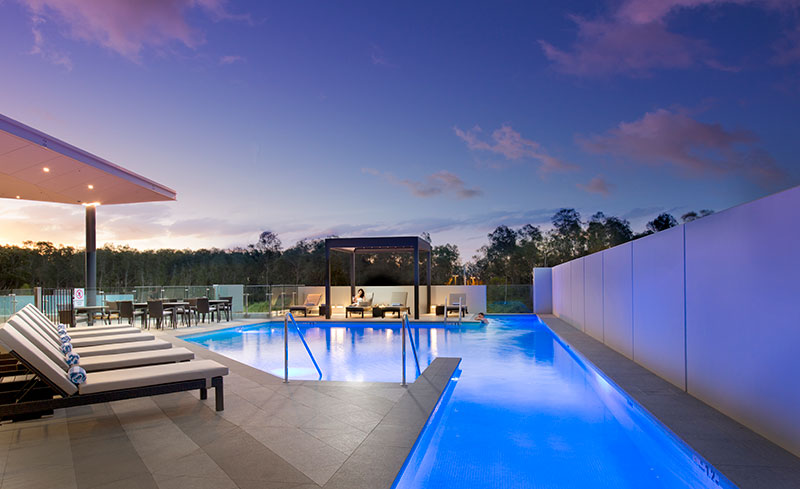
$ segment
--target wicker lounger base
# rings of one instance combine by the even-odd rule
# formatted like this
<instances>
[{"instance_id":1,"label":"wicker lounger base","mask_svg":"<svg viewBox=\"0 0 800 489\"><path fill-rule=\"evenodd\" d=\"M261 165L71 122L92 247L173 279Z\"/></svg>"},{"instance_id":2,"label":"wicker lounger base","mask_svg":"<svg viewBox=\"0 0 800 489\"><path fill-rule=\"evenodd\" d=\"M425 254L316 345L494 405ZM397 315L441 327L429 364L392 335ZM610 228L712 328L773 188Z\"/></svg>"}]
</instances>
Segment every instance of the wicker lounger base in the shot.
<instances>
[{"instance_id":1,"label":"wicker lounger base","mask_svg":"<svg viewBox=\"0 0 800 489\"><path fill-rule=\"evenodd\" d=\"M75 395L67 397L54 397L50 399L25 401L11 404L0 405L0 418L51 411L56 409L151 396L200 389L200 399L207 399L206 379L201 379L189 381L172 383L89 394ZM215 411L224 411L223 377L213 377L211 382L215 392Z\"/></svg>"}]
</instances>

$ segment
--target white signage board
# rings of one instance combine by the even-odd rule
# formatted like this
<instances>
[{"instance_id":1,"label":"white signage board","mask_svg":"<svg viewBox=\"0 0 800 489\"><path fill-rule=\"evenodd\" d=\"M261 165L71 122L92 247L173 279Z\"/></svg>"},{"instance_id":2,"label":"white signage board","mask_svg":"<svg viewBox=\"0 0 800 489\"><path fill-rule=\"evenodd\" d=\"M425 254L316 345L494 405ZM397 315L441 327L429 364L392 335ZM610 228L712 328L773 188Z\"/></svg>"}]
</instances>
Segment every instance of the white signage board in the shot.
<instances>
[{"instance_id":1,"label":"white signage board","mask_svg":"<svg viewBox=\"0 0 800 489\"><path fill-rule=\"evenodd\" d=\"M73 307L85 307L85 289L81 288L75 288L73 292Z\"/></svg>"}]
</instances>

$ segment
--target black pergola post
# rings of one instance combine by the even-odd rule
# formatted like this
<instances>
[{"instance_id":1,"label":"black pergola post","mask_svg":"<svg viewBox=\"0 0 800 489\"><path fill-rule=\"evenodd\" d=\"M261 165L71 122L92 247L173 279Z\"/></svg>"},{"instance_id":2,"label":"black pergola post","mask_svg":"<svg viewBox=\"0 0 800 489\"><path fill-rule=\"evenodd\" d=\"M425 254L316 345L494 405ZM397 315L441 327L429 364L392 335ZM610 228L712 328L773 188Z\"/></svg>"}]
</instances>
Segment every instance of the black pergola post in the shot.
<instances>
[{"instance_id":1,"label":"black pergola post","mask_svg":"<svg viewBox=\"0 0 800 489\"><path fill-rule=\"evenodd\" d=\"M414 317L417 321L419 318L419 254L419 248L418 244L415 244L413 249L414 279Z\"/></svg>"},{"instance_id":2,"label":"black pergola post","mask_svg":"<svg viewBox=\"0 0 800 489\"><path fill-rule=\"evenodd\" d=\"M431 289L432 277L432 251L429 250L427 260L427 297L426 306L429 312L431 305L431 293L432 287Z\"/></svg>"},{"instance_id":3,"label":"black pergola post","mask_svg":"<svg viewBox=\"0 0 800 489\"><path fill-rule=\"evenodd\" d=\"M351 268L350 273L351 295L350 293L351 298L355 297L356 293L356 255L355 250L351 254Z\"/></svg>"},{"instance_id":4,"label":"black pergola post","mask_svg":"<svg viewBox=\"0 0 800 489\"><path fill-rule=\"evenodd\" d=\"M326 264L325 283L325 299L326 313L325 315L326 319L330 319L332 310L331 295L331 275L330 252L330 247L326 240L325 257Z\"/></svg>"}]
</instances>

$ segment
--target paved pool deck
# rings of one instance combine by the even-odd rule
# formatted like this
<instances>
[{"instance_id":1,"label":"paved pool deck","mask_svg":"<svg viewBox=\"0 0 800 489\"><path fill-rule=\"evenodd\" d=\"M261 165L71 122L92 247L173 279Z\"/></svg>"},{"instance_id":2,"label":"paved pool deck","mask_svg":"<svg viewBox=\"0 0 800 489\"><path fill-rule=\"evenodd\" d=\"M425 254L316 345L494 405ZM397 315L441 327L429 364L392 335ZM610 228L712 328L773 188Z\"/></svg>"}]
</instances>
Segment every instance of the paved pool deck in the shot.
<instances>
[{"instance_id":1,"label":"paved pool deck","mask_svg":"<svg viewBox=\"0 0 800 489\"><path fill-rule=\"evenodd\" d=\"M58 410L52 416L37 420L0 425L0 488L5 489L195 488L289 489L334 488L370 489L390 487L461 359L437 358L414 383L404 388L398 383L292 381L287 385L279 378L177 338L181 335L250 324L264 320L240 320L151 333L194 351L197 358L213 359L228 366L231 373L224 379L225 411L215 412L213 390L206 401L200 401L198 392L186 392Z\"/></svg>"},{"instance_id":2,"label":"paved pool deck","mask_svg":"<svg viewBox=\"0 0 800 489\"><path fill-rule=\"evenodd\" d=\"M742 489L800 489L800 459L777 445L668 382L586 334L552 315L540 315L541 319L557 334L601 370L632 397L682 439L730 480Z\"/></svg>"},{"instance_id":3,"label":"paved pool deck","mask_svg":"<svg viewBox=\"0 0 800 489\"><path fill-rule=\"evenodd\" d=\"M157 336L194 351L197 357L217 360L231 369L225 380L226 410L218 414L213 408L213 391L206 402L194 391L59 410L51 418L0 425L0 488L123 488L177 488L370 489L389 488L460 360L437 358L417 381L406 388L394 383L292 381L287 385L274 376L182 340L176 336L256 323L264 319L251 319L154 332ZM551 328L742 489L779 489L800 487L800 459L672 385L618 353L553 316L541 316Z\"/></svg>"}]
</instances>

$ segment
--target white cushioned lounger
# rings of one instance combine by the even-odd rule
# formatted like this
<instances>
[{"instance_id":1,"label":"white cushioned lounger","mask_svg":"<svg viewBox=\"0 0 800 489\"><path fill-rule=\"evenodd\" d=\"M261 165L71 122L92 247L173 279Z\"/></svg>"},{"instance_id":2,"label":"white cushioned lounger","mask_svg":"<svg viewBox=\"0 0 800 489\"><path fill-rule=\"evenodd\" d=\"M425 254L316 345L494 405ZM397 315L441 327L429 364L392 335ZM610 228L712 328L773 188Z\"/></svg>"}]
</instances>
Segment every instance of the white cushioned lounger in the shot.
<instances>
[{"instance_id":1,"label":"white cushioned lounger","mask_svg":"<svg viewBox=\"0 0 800 489\"><path fill-rule=\"evenodd\" d=\"M170 349L173 345L167 341L156 339L150 339L152 340L123 343L113 343L95 346L73 347L73 351L77 353L82 357L123 353L130 353L140 351L159 350ZM29 321L24 315L17 313L9 319L10 323L14 324L18 321L24 321L27 326L33 326L29 329L33 332L38 333L43 340L60 351L61 345L56 334L52 334L43 328L38 323Z\"/></svg>"},{"instance_id":2,"label":"white cushioned lounger","mask_svg":"<svg viewBox=\"0 0 800 489\"><path fill-rule=\"evenodd\" d=\"M127 334L96 336L81 338L73 338L71 342L74 348L121 343L145 341L155 339L154 335L142 333L135 333L131 334Z\"/></svg>"},{"instance_id":3,"label":"white cushioned lounger","mask_svg":"<svg viewBox=\"0 0 800 489\"><path fill-rule=\"evenodd\" d=\"M79 360L79 365L88 372L140 366L188 361L194 358L194 354L186 348L173 348L138 352L90 356ZM0 328L13 328L20 333L49 358L66 372L70 368L59 348L46 340L29 325L24 320L20 315L15 315L4 325L0 326Z\"/></svg>"},{"instance_id":4,"label":"white cushioned lounger","mask_svg":"<svg viewBox=\"0 0 800 489\"><path fill-rule=\"evenodd\" d=\"M100 355L126 353L139 352L154 350L172 349L172 344L164 340L158 339L153 340L123 343L116 343L94 346L75 348L72 349L83 358L93 356Z\"/></svg>"},{"instance_id":5,"label":"white cushioned lounger","mask_svg":"<svg viewBox=\"0 0 800 489\"><path fill-rule=\"evenodd\" d=\"M136 331L135 333L105 335L91 336L72 339L72 346L75 348L101 345L105 344L135 342L153 340L155 336ZM60 345L60 340L58 335L54 329L42 324L41 320L33 319L27 323L34 326L43 334L51 338L56 343ZM30 317L29 315L23 313L23 316Z\"/></svg>"},{"instance_id":6,"label":"white cushioned lounger","mask_svg":"<svg viewBox=\"0 0 800 489\"><path fill-rule=\"evenodd\" d=\"M115 343L121 343L145 341L154 339L154 335L138 332L133 333L119 334L91 336L79 338L73 338L71 342L74 348L84 347ZM29 324L34 324L38 327L40 331L54 339L55 341L60 343L59 337L55 331L50 328L43 326L39 323L34 322Z\"/></svg>"},{"instance_id":7,"label":"white cushioned lounger","mask_svg":"<svg viewBox=\"0 0 800 489\"><path fill-rule=\"evenodd\" d=\"M74 338L92 336L120 334L128 334L142 331L138 328L125 325L126 326L108 327L96 327L68 328L68 332L69 336ZM53 323L37 309L33 305L28 305L17 313L25 315L45 328L49 328L55 333L58 327Z\"/></svg>"},{"instance_id":8,"label":"white cushioned lounger","mask_svg":"<svg viewBox=\"0 0 800 489\"><path fill-rule=\"evenodd\" d=\"M8 404L0 406L0 415L14 415L29 412L39 412L50 409L139 397L171 392L200 389L202 400L207 396L207 388L215 387L218 412L223 409L222 376L228 375L228 368L211 360L200 360L173 364L128 368L86 374L86 382L77 386L70 381L68 374L36 347L13 327L2 327L0 331L0 346L17 356L67 397Z\"/></svg>"}]
</instances>

